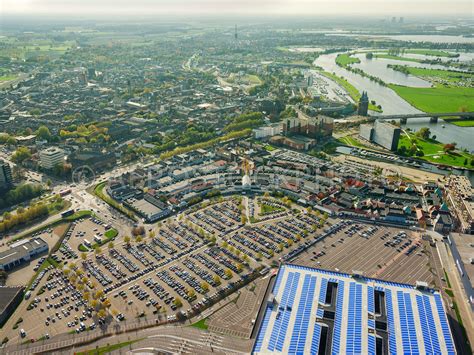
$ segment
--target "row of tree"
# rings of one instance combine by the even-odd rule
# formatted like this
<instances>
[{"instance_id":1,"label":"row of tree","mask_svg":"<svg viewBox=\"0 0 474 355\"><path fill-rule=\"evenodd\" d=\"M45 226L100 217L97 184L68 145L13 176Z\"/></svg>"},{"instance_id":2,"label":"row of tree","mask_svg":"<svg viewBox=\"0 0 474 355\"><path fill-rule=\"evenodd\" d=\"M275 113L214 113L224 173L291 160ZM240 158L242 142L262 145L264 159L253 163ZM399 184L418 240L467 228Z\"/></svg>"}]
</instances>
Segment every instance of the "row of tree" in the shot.
<instances>
[{"instance_id":1,"label":"row of tree","mask_svg":"<svg viewBox=\"0 0 474 355\"><path fill-rule=\"evenodd\" d=\"M25 209L21 208L18 209L15 214L10 213L6 213L3 215L3 219L0 223L0 234L8 231L19 225L25 224L30 222L40 217L47 216L48 214L48 207L44 204L40 203Z\"/></svg>"},{"instance_id":2,"label":"row of tree","mask_svg":"<svg viewBox=\"0 0 474 355\"><path fill-rule=\"evenodd\" d=\"M42 185L38 184L22 184L10 190L3 195L0 199L0 209L6 208L26 201L39 196L43 193Z\"/></svg>"}]
</instances>

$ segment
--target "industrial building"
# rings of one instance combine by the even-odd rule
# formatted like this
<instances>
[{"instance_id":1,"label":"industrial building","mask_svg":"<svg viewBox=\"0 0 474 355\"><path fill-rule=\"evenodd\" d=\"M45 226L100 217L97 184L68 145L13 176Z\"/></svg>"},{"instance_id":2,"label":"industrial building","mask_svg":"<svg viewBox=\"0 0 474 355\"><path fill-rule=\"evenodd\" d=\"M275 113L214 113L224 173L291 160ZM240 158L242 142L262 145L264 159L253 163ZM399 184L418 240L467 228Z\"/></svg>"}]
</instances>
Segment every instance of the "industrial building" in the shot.
<instances>
[{"instance_id":1,"label":"industrial building","mask_svg":"<svg viewBox=\"0 0 474 355\"><path fill-rule=\"evenodd\" d=\"M42 239L38 237L31 239L25 239L11 245L10 249L0 252L0 270L9 271L29 261L35 257L42 254L47 252L49 249L48 244Z\"/></svg>"},{"instance_id":2,"label":"industrial building","mask_svg":"<svg viewBox=\"0 0 474 355\"><path fill-rule=\"evenodd\" d=\"M390 123L384 122L380 120L376 120L373 125L368 124L364 124L360 125L359 136L367 141L375 143L389 150L394 151L398 150L398 144L400 137L401 129L398 127Z\"/></svg>"},{"instance_id":3,"label":"industrial building","mask_svg":"<svg viewBox=\"0 0 474 355\"><path fill-rule=\"evenodd\" d=\"M10 287L4 286L0 286L0 327L2 327L13 313L21 301L23 296L24 286L14 286Z\"/></svg>"},{"instance_id":4,"label":"industrial building","mask_svg":"<svg viewBox=\"0 0 474 355\"><path fill-rule=\"evenodd\" d=\"M252 353L259 354L281 353L286 354L320 353L331 354L455 354L456 352L441 295L423 283L414 286L363 277L357 273L353 275L287 264L280 267L270 296L267 301Z\"/></svg>"},{"instance_id":5,"label":"industrial building","mask_svg":"<svg viewBox=\"0 0 474 355\"><path fill-rule=\"evenodd\" d=\"M62 149L55 147L51 147L46 149L39 152L40 160L40 164L42 168L47 169L52 169L59 164L64 163L65 153Z\"/></svg>"}]
</instances>

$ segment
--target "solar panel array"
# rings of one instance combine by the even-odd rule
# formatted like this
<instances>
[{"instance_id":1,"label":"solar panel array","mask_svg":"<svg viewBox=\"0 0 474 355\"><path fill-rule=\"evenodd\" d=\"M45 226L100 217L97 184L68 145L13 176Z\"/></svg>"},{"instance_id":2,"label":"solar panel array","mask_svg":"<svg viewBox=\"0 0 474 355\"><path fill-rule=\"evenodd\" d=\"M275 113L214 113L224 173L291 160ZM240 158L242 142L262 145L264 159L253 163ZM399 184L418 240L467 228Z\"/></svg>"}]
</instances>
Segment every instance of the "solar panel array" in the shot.
<instances>
[{"instance_id":1,"label":"solar panel array","mask_svg":"<svg viewBox=\"0 0 474 355\"><path fill-rule=\"evenodd\" d=\"M279 271L272 291L275 302L267 304L258 332L253 353L317 354L324 343L328 353L335 354L376 354L377 346L385 346L390 354L402 353L407 354L436 353L455 354L455 349L441 297L438 293L432 290L421 291L412 286L368 278L354 278L347 274L293 265L283 265ZM376 322L377 316L375 308L376 290L383 294L384 302L380 303L386 318L386 330L378 329ZM331 296L329 304L325 304L327 296ZM327 287L333 287L330 294Z\"/></svg>"}]
</instances>

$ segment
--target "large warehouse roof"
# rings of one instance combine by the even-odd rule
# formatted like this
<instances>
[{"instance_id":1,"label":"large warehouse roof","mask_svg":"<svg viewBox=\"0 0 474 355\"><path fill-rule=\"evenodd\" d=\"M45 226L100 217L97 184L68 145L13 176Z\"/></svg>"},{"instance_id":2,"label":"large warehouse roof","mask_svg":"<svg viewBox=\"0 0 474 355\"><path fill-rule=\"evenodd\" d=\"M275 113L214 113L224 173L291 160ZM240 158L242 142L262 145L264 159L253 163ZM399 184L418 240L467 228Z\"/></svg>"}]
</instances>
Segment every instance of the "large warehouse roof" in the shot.
<instances>
[{"instance_id":1,"label":"large warehouse roof","mask_svg":"<svg viewBox=\"0 0 474 355\"><path fill-rule=\"evenodd\" d=\"M432 353L455 354L455 348L440 294L432 289L421 290L413 286L294 265L283 265L279 271L273 289L272 296L267 303L254 347L253 353L283 353L287 354L322 353L324 348L326 354L362 354L389 353L421 354Z\"/></svg>"}]
</instances>

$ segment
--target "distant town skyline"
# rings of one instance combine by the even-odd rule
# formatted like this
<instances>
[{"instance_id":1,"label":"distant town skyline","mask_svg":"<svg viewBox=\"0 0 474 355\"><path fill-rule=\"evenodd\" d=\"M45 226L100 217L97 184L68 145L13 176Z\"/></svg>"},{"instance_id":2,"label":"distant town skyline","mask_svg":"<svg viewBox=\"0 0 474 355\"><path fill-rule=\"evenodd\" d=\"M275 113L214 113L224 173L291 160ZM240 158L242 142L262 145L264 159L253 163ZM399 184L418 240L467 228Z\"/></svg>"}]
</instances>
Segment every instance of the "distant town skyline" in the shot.
<instances>
[{"instance_id":1,"label":"distant town skyline","mask_svg":"<svg viewBox=\"0 0 474 355\"><path fill-rule=\"evenodd\" d=\"M139 0L132 1L126 0L3 0L0 3L0 11L4 14L44 14L99 15L103 14L128 15L166 14L185 15L215 15L224 14L247 15L347 15L383 15L387 16L426 15L468 16L474 13L474 2L470 0L393 0L389 1L371 0L249 0Z\"/></svg>"}]
</instances>

